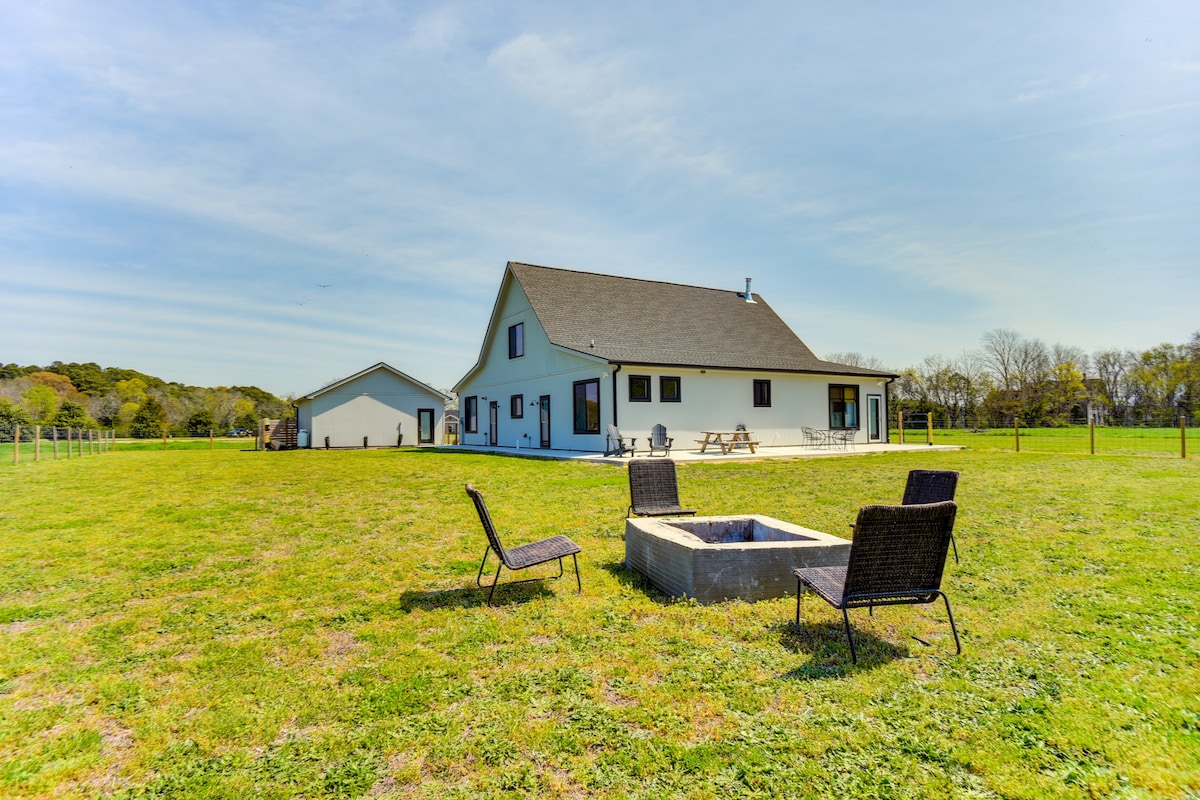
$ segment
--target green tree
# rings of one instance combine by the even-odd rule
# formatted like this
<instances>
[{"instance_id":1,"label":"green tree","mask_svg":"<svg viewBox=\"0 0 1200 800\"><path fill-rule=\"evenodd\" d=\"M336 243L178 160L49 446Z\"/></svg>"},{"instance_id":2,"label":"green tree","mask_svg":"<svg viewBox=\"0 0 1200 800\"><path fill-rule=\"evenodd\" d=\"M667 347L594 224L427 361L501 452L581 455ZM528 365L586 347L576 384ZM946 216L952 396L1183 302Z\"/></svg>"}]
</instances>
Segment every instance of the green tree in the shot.
<instances>
[{"instance_id":1,"label":"green tree","mask_svg":"<svg viewBox=\"0 0 1200 800\"><path fill-rule=\"evenodd\" d=\"M59 404L58 396L54 390L48 386L40 383L32 386L23 394L22 405L28 413L32 421L36 424L48 423L57 411Z\"/></svg>"},{"instance_id":2,"label":"green tree","mask_svg":"<svg viewBox=\"0 0 1200 800\"><path fill-rule=\"evenodd\" d=\"M133 416L130 426L130 435L136 438L156 438L163 435L169 426L166 414L161 404L152 397L148 397Z\"/></svg>"},{"instance_id":3,"label":"green tree","mask_svg":"<svg viewBox=\"0 0 1200 800\"><path fill-rule=\"evenodd\" d=\"M16 425L31 425L32 421L27 412L6 397L0 397L0 427L10 427Z\"/></svg>"},{"instance_id":4,"label":"green tree","mask_svg":"<svg viewBox=\"0 0 1200 800\"><path fill-rule=\"evenodd\" d=\"M85 428L93 428L97 427L95 420L91 419L84 407L71 401L64 401L59 408L50 424L60 427Z\"/></svg>"},{"instance_id":5,"label":"green tree","mask_svg":"<svg viewBox=\"0 0 1200 800\"><path fill-rule=\"evenodd\" d=\"M186 423L186 428L191 435L198 436L203 436L207 434L216 427L214 415L210 410L202 409L191 414Z\"/></svg>"}]
</instances>

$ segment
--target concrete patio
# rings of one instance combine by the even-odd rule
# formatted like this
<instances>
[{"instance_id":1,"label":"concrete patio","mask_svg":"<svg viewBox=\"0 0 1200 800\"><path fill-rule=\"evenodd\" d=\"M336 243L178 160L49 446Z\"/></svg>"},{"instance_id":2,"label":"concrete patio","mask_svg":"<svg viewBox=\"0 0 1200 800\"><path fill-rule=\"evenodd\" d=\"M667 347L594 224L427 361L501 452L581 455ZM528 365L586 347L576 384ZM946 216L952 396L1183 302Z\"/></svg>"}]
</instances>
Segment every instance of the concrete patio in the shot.
<instances>
[{"instance_id":1,"label":"concrete patio","mask_svg":"<svg viewBox=\"0 0 1200 800\"><path fill-rule=\"evenodd\" d=\"M675 462L699 462L710 463L740 461L760 459L845 457L880 453L945 451L963 449L957 446L918 444L891 444L873 443L856 445L847 450L816 449L799 446L776 447L758 446L753 454L748 450L733 450L726 454L713 450L702 453L698 449L672 449L670 456ZM494 447L475 445L441 445L438 449L453 450L533 458L591 461L600 463L623 464L629 462L629 457L606 456L598 453L566 450L546 450L534 448ZM640 459L648 458L647 451L643 448L632 457Z\"/></svg>"}]
</instances>

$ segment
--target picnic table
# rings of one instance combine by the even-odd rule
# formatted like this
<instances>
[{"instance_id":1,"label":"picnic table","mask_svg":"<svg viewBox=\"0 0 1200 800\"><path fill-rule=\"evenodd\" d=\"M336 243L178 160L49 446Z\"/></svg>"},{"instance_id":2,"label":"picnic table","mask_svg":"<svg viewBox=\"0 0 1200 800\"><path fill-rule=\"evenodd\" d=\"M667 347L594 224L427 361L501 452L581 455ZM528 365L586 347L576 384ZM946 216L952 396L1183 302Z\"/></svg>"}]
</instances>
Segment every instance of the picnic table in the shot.
<instances>
[{"instance_id":1,"label":"picnic table","mask_svg":"<svg viewBox=\"0 0 1200 800\"><path fill-rule=\"evenodd\" d=\"M705 438L701 440L695 440L701 445L700 450L701 454L711 445L719 447L723 454L728 454L734 447L748 447L752 454L756 453L755 447L760 443L753 438L753 433L745 430L737 430L735 431L701 431Z\"/></svg>"}]
</instances>

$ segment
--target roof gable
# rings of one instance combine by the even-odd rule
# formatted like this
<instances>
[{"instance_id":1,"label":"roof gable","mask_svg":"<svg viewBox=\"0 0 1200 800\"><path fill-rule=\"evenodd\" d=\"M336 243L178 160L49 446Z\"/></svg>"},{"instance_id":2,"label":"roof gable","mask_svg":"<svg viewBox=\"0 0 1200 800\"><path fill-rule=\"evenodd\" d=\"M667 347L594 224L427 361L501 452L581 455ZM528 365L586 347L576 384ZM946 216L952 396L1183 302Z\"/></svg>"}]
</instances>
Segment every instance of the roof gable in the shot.
<instances>
[{"instance_id":1,"label":"roof gable","mask_svg":"<svg viewBox=\"0 0 1200 800\"><path fill-rule=\"evenodd\" d=\"M753 302L748 302L743 292L708 288L509 262L508 269L522 287L551 344L616 363L884 376L891 374L820 360L759 295L751 295Z\"/></svg>"},{"instance_id":2,"label":"roof gable","mask_svg":"<svg viewBox=\"0 0 1200 800\"><path fill-rule=\"evenodd\" d=\"M444 402L453 399L444 393L398 370L383 362L374 365L347 377L333 382L313 392L303 395L301 399L310 400L341 387L375 371L384 370L422 390L443 399Z\"/></svg>"}]
</instances>

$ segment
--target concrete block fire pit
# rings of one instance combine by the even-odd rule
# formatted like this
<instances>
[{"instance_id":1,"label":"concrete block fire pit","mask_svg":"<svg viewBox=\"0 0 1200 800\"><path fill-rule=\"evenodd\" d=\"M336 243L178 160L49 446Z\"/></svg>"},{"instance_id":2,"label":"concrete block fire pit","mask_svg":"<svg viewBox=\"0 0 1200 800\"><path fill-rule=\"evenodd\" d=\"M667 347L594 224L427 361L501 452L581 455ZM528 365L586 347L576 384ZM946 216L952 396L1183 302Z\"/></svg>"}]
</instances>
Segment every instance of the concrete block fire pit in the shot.
<instances>
[{"instance_id":1,"label":"concrete block fire pit","mask_svg":"<svg viewBox=\"0 0 1200 800\"><path fill-rule=\"evenodd\" d=\"M796 581L791 569L798 567L842 565L847 562L851 544L848 540L761 515L679 518L627 518L625 534L626 565L647 577L656 588L671 596L693 598L702 604L736 598L755 600L796 594Z\"/></svg>"}]
</instances>

